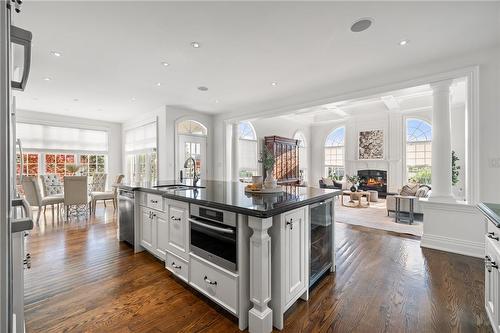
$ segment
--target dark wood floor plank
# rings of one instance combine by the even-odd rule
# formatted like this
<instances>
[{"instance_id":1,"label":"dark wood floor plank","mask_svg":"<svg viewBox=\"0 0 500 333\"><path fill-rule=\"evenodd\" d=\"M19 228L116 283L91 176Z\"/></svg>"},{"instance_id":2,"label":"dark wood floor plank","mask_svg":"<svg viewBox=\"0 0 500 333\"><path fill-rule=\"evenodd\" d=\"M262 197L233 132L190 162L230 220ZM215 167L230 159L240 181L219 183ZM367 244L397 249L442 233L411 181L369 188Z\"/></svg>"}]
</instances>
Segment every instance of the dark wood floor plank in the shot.
<instances>
[{"instance_id":1,"label":"dark wood floor plank","mask_svg":"<svg viewBox=\"0 0 500 333\"><path fill-rule=\"evenodd\" d=\"M98 207L96 216L88 220L74 220L69 223L52 223L51 213L47 212L48 221L35 228L27 241L27 247L33 258L32 269L26 272L25 291L27 332L116 332L121 333L142 332L238 332L237 320L166 271L162 262L145 252L135 255L130 247L116 240L116 216L112 210ZM285 315L285 332L492 332L484 308L484 276L482 260L428 249L421 249L419 238L365 227L336 223L337 272L320 280L312 291L308 302L299 301Z\"/></svg>"}]
</instances>

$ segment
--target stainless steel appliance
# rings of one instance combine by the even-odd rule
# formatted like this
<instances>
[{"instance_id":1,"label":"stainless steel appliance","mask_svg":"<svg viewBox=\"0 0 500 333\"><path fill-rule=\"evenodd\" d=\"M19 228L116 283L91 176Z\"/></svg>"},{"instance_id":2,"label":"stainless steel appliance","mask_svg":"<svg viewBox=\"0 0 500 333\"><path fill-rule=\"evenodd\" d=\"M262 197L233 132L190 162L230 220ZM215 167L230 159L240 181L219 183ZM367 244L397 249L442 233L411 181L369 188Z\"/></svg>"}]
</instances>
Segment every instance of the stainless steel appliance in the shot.
<instances>
[{"instance_id":1,"label":"stainless steel appliance","mask_svg":"<svg viewBox=\"0 0 500 333\"><path fill-rule=\"evenodd\" d=\"M130 245L134 245L134 236L135 232L134 225L134 214L135 198L134 191L130 191L121 189L119 191L119 240L124 241L130 244Z\"/></svg>"},{"instance_id":2,"label":"stainless steel appliance","mask_svg":"<svg viewBox=\"0 0 500 333\"><path fill-rule=\"evenodd\" d=\"M26 231L32 228L32 222L29 208L23 200L19 199L16 186L16 123L15 104L11 89L25 90L30 67L31 53L31 32L10 25L15 18L13 12L20 13L21 0L0 0L0 137L0 280L0 332L24 332L24 292L23 279L24 275L23 268L30 265L30 258L25 254L24 243Z\"/></svg>"},{"instance_id":3,"label":"stainless steel appliance","mask_svg":"<svg viewBox=\"0 0 500 333\"><path fill-rule=\"evenodd\" d=\"M235 213L191 204L190 209L190 250L195 254L217 265L232 271L237 271L237 214Z\"/></svg>"},{"instance_id":4,"label":"stainless steel appliance","mask_svg":"<svg viewBox=\"0 0 500 333\"><path fill-rule=\"evenodd\" d=\"M310 272L309 285L312 286L324 274L332 268L333 262L332 252L333 242L333 200L328 200L317 203L310 206Z\"/></svg>"}]
</instances>

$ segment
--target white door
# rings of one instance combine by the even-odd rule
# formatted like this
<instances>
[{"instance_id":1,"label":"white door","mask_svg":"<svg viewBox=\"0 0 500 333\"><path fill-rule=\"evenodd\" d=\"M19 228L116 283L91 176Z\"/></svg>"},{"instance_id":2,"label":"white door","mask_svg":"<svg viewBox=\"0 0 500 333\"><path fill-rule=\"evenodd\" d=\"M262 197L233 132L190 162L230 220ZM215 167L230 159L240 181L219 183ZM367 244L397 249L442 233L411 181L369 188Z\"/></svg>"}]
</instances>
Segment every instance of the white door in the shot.
<instances>
[{"instance_id":1,"label":"white door","mask_svg":"<svg viewBox=\"0 0 500 333\"><path fill-rule=\"evenodd\" d=\"M156 227L156 251L159 256L164 259L166 258L166 251L168 244L168 218L166 214L157 212L155 217Z\"/></svg>"},{"instance_id":2,"label":"white door","mask_svg":"<svg viewBox=\"0 0 500 333\"><path fill-rule=\"evenodd\" d=\"M184 179L192 179L193 176L192 171L192 165L189 163L188 168L184 168L184 164L188 157L193 157L196 162L196 171L201 179L206 179L206 136L178 135L179 139L177 153L177 158L176 177L179 178L179 173L182 169Z\"/></svg>"},{"instance_id":3,"label":"white door","mask_svg":"<svg viewBox=\"0 0 500 333\"><path fill-rule=\"evenodd\" d=\"M169 206L169 210L168 241L168 249L175 254L187 260L189 249L189 233L187 217L187 210L185 209L173 206Z\"/></svg>"},{"instance_id":4,"label":"white door","mask_svg":"<svg viewBox=\"0 0 500 333\"><path fill-rule=\"evenodd\" d=\"M285 221L285 278L286 293L285 298L286 303L290 302L292 298L304 289L306 277L305 260L306 250L305 243L306 237L304 208L288 213L286 213L284 217Z\"/></svg>"},{"instance_id":5,"label":"white door","mask_svg":"<svg viewBox=\"0 0 500 333\"><path fill-rule=\"evenodd\" d=\"M153 247L153 230L152 226L153 222L152 213L149 209L141 208L140 229L140 233L141 245L146 248L150 250L154 250Z\"/></svg>"}]
</instances>

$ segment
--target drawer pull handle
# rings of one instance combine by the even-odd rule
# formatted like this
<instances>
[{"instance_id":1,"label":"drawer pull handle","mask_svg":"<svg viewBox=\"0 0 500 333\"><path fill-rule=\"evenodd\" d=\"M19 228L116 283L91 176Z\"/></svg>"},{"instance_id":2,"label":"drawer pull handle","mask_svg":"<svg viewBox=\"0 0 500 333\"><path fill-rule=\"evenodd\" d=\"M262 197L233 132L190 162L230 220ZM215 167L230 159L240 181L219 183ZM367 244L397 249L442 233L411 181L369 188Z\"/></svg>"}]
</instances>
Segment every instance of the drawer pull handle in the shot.
<instances>
[{"instance_id":1,"label":"drawer pull handle","mask_svg":"<svg viewBox=\"0 0 500 333\"><path fill-rule=\"evenodd\" d=\"M495 236L489 233L487 236L488 238L493 239L497 241L499 241L500 239L498 236Z\"/></svg>"},{"instance_id":2,"label":"drawer pull handle","mask_svg":"<svg viewBox=\"0 0 500 333\"><path fill-rule=\"evenodd\" d=\"M158 201L156 200L150 200L150 202L154 204L158 203Z\"/></svg>"},{"instance_id":3,"label":"drawer pull handle","mask_svg":"<svg viewBox=\"0 0 500 333\"><path fill-rule=\"evenodd\" d=\"M207 276L205 276L204 279L205 282L210 285L217 285L217 281L212 281L207 278Z\"/></svg>"},{"instance_id":4,"label":"drawer pull handle","mask_svg":"<svg viewBox=\"0 0 500 333\"><path fill-rule=\"evenodd\" d=\"M286 225L290 225L290 228L292 231L293 227L293 219L290 219L290 221L288 221L287 220Z\"/></svg>"},{"instance_id":5,"label":"drawer pull handle","mask_svg":"<svg viewBox=\"0 0 500 333\"><path fill-rule=\"evenodd\" d=\"M179 217L171 216L171 219L174 221L179 221L182 219Z\"/></svg>"},{"instance_id":6,"label":"drawer pull handle","mask_svg":"<svg viewBox=\"0 0 500 333\"><path fill-rule=\"evenodd\" d=\"M175 262L172 262L171 266L175 269L180 269L183 268L179 265L176 265Z\"/></svg>"},{"instance_id":7,"label":"drawer pull handle","mask_svg":"<svg viewBox=\"0 0 500 333\"><path fill-rule=\"evenodd\" d=\"M497 262L492 261L491 263L491 267L497 269L498 269L499 266L495 263Z\"/></svg>"}]
</instances>

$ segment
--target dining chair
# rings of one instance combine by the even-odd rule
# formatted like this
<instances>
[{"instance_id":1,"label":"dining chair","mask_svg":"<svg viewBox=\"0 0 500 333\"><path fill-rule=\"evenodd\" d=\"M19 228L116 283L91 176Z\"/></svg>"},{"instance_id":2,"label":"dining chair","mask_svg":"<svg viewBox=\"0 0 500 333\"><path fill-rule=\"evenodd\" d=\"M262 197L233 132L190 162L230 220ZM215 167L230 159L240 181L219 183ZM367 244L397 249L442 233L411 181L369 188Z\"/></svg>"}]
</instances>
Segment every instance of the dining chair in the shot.
<instances>
[{"instance_id":1,"label":"dining chair","mask_svg":"<svg viewBox=\"0 0 500 333\"><path fill-rule=\"evenodd\" d=\"M41 183L42 183L43 195L46 196L61 196L62 198L63 190L62 184L58 175L56 174L46 174L44 175L40 175Z\"/></svg>"},{"instance_id":2,"label":"dining chair","mask_svg":"<svg viewBox=\"0 0 500 333\"><path fill-rule=\"evenodd\" d=\"M106 187L107 174L103 173L95 173L92 177L91 193L92 192L104 192Z\"/></svg>"},{"instance_id":3,"label":"dining chair","mask_svg":"<svg viewBox=\"0 0 500 333\"><path fill-rule=\"evenodd\" d=\"M88 180L87 176L64 176L64 205L66 213L66 219L69 219L70 214L74 214L76 215L82 213L86 215L90 212L89 207L90 202L89 198L88 189Z\"/></svg>"},{"instance_id":4,"label":"dining chair","mask_svg":"<svg viewBox=\"0 0 500 333\"><path fill-rule=\"evenodd\" d=\"M36 221L38 223L41 215L42 207L44 208L44 215L46 210L46 206L51 205L53 213L54 215L55 209L54 210L56 204L59 209L59 205L64 202L63 196L48 196L42 197L40 187L37 178L33 177L25 176L22 181L22 186L26 201L27 200L31 207L38 207L38 213ZM59 210L57 208L58 216L59 218Z\"/></svg>"},{"instance_id":5,"label":"dining chair","mask_svg":"<svg viewBox=\"0 0 500 333\"><path fill-rule=\"evenodd\" d=\"M92 192L91 195L91 201L92 213L95 214L96 206L97 201L102 200L104 203L105 208L106 206L106 200L113 200L113 206L115 210L117 206L118 188L125 176L123 175L118 175L115 180L115 181L112 186L114 190L110 191Z\"/></svg>"}]
</instances>

